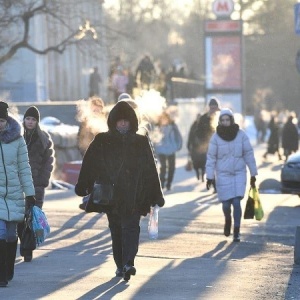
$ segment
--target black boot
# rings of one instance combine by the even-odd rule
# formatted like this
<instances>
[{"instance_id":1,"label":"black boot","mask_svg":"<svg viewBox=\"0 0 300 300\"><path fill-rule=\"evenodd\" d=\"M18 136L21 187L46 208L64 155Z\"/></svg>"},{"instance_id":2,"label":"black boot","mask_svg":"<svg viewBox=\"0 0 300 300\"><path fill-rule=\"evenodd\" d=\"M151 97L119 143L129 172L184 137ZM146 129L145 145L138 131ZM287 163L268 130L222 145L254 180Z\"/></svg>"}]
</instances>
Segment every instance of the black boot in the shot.
<instances>
[{"instance_id":1,"label":"black boot","mask_svg":"<svg viewBox=\"0 0 300 300\"><path fill-rule=\"evenodd\" d=\"M233 241L236 242L240 242L240 227L235 227L234 230L234 234Z\"/></svg>"},{"instance_id":2,"label":"black boot","mask_svg":"<svg viewBox=\"0 0 300 300\"><path fill-rule=\"evenodd\" d=\"M123 269L123 278L125 281L129 281L131 277L131 274L133 277L136 273L136 270L134 266L130 264L126 264Z\"/></svg>"},{"instance_id":3,"label":"black boot","mask_svg":"<svg viewBox=\"0 0 300 300\"><path fill-rule=\"evenodd\" d=\"M13 279L14 273L14 268L16 255L17 247L17 240L13 242L7 242L7 280L10 281Z\"/></svg>"},{"instance_id":4,"label":"black boot","mask_svg":"<svg viewBox=\"0 0 300 300\"><path fill-rule=\"evenodd\" d=\"M7 245L6 240L1 239L0 242L0 287L6 287L8 283L7 278L7 268L6 264L7 256Z\"/></svg>"},{"instance_id":5,"label":"black boot","mask_svg":"<svg viewBox=\"0 0 300 300\"><path fill-rule=\"evenodd\" d=\"M33 257L33 251L31 250L25 250L24 248L23 252L24 256L24 262L31 262Z\"/></svg>"},{"instance_id":6,"label":"black boot","mask_svg":"<svg viewBox=\"0 0 300 300\"><path fill-rule=\"evenodd\" d=\"M229 219L225 219L224 231L224 235L227 237L230 235L231 231L231 218Z\"/></svg>"}]
</instances>

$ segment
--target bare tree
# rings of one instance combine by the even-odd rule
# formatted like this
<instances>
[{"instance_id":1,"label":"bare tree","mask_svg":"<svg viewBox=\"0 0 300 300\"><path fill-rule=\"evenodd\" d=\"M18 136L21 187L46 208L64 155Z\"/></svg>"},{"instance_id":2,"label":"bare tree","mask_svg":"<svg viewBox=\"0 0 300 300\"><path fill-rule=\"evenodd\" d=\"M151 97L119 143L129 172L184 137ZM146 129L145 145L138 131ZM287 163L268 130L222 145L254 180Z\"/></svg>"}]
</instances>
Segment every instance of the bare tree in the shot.
<instances>
[{"instance_id":1,"label":"bare tree","mask_svg":"<svg viewBox=\"0 0 300 300\"><path fill-rule=\"evenodd\" d=\"M88 0L84 1L72 0L0 0L0 65L9 60L16 54L19 49L25 48L35 53L43 55L52 52L63 53L67 47L74 44L83 47L89 47L91 43L95 46L101 46L101 34L102 20L95 18L95 10L101 10L103 0ZM34 39L34 35L37 25L35 21L38 18L43 21L38 25L44 24L46 30L42 33L46 36L46 42L41 45Z\"/></svg>"}]
</instances>

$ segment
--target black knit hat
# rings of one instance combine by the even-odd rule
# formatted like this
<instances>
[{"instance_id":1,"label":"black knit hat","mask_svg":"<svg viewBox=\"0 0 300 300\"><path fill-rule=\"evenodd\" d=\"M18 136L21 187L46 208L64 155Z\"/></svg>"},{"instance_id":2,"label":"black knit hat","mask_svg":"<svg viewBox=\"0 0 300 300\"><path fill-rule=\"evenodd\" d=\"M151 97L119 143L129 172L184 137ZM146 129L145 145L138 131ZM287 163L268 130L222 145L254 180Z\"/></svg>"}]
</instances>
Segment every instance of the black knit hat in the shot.
<instances>
[{"instance_id":1,"label":"black knit hat","mask_svg":"<svg viewBox=\"0 0 300 300\"><path fill-rule=\"evenodd\" d=\"M209 106L214 105L218 107L219 107L219 100L216 98L214 97L210 99Z\"/></svg>"},{"instance_id":2,"label":"black knit hat","mask_svg":"<svg viewBox=\"0 0 300 300\"><path fill-rule=\"evenodd\" d=\"M3 119L7 120L8 116L8 104L6 102L0 101L0 118Z\"/></svg>"},{"instance_id":3,"label":"black knit hat","mask_svg":"<svg viewBox=\"0 0 300 300\"><path fill-rule=\"evenodd\" d=\"M38 107L32 106L28 108L24 115L24 120L27 117L34 117L37 121L38 123L40 120L40 114L37 108Z\"/></svg>"}]
</instances>

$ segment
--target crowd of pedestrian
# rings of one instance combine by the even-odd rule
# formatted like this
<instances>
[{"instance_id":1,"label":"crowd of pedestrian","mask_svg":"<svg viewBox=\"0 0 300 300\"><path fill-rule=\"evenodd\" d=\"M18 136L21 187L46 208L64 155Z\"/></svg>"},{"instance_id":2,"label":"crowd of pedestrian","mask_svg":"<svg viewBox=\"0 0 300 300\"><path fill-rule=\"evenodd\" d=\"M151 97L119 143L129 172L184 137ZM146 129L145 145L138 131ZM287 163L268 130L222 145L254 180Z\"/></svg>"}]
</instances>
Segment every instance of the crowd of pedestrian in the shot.
<instances>
[{"instance_id":1,"label":"crowd of pedestrian","mask_svg":"<svg viewBox=\"0 0 300 300\"><path fill-rule=\"evenodd\" d=\"M123 62L120 56L116 56L111 63L107 81L103 80L102 75L99 74L98 67L95 66L90 74L89 81L89 97L102 97L101 92L100 85L106 82L108 83L108 103L117 103L119 95L126 92L128 94L133 98L143 90L147 90L154 89L160 93L168 102L171 102L174 97L173 93L174 86L173 79L191 79L195 80L195 76L193 72L187 73L187 68L185 64L181 62L173 62L170 67L166 67L161 63L157 61L148 54L146 54L135 63Z\"/></svg>"},{"instance_id":2,"label":"crowd of pedestrian","mask_svg":"<svg viewBox=\"0 0 300 300\"><path fill-rule=\"evenodd\" d=\"M79 176L74 192L84 200L79 206L82 210L106 214L111 235L113 256L116 266L115 274L127 281L136 274L135 259L138 252L140 231L140 218L147 215L154 206L165 206L164 193L171 190L176 168L176 153L182 149L183 137L175 118L167 107L163 108L155 122L147 120L142 113L138 104L125 88L118 91L115 95L117 103L107 112L103 99L96 95L77 103L77 119L80 123L78 135L78 146L83 158ZM50 135L39 127L40 113L36 106L29 107L25 112L22 125L8 114L8 104L0 101L0 150L1 154L0 167L0 287L5 287L13 277L18 239L23 235L25 210L34 205L43 208L45 189L48 185L54 162L53 144ZM242 214L241 201L244 197L247 180L247 167L250 174L250 184L252 188L256 187L257 168L253 150L249 138L236 122L233 110L224 108L215 96L208 101L208 111L199 113L189 129L187 144L188 153L198 180L205 181L207 190L213 186L218 199L221 203L224 216L224 235L228 238L232 233L234 242L240 242L241 218ZM281 161L282 154L286 158L298 149L299 137L294 113L290 113L284 123L280 124L277 112L272 112L270 122L265 129L259 128L258 141L262 142L270 132L265 157L270 154L276 154ZM113 185L110 205L94 204L92 210L87 210L95 185ZM141 73L142 66L147 63L150 71L149 57L144 57L139 66L136 74L144 84L149 87L151 75L145 78ZM22 248L22 242L19 251L25 262L31 262L33 253ZM121 72L118 63L112 71L112 79ZM257 117L255 125L261 124ZM280 152L280 142L284 153Z\"/></svg>"},{"instance_id":3,"label":"crowd of pedestrian","mask_svg":"<svg viewBox=\"0 0 300 300\"><path fill-rule=\"evenodd\" d=\"M299 133L298 120L294 112L285 112L285 115L282 114L272 110L270 120L266 127L266 135L269 129L269 136L267 142L267 149L263 157L266 159L268 155L272 155L276 154L281 161L283 156L286 161L289 156L293 153L297 152L299 147Z\"/></svg>"}]
</instances>

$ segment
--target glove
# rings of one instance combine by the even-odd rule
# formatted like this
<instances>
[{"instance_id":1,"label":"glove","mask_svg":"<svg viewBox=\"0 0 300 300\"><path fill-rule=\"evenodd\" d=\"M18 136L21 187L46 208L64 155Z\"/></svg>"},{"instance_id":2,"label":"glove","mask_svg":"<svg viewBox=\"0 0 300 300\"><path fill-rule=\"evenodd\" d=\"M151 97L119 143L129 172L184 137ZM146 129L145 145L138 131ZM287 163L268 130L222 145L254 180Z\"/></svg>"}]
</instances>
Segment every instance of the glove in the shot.
<instances>
[{"instance_id":1,"label":"glove","mask_svg":"<svg viewBox=\"0 0 300 300\"><path fill-rule=\"evenodd\" d=\"M256 177L255 176L251 176L250 181L251 188L255 188L256 187L255 183L256 181Z\"/></svg>"},{"instance_id":2,"label":"glove","mask_svg":"<svg viewBox=\"0 0 300 300\"><path fill-rule=\"evenodd\" d=\"M30 206L34 206L36 201L35 196L26 196L25 198L26 204Z\"/></svg>"},{"instance_id":3,"label":"glove","mask_svg":"<svg viewBox=\"0 0 300 300\"><path fill-rule=\"evenodd\" d=\"M86 188L82 188L82 186L81 186L77 183L75 186L75 191L76 195L84 197L82 196L85 196L89 194L89 193Z\"/></svg>"},{"instance_id":4,"label":"glove","mask_svg":"<svg viewBox=\"0 0 300 300\"><path fill-rule=\"evenodd\" d=\"M163 207L165 203L165 201L163 197L161 196L159 197L158 197L155 204L151 206L155 206L156 204L160 207Z\"/></svg>"},{"instance_id":5,"label":"glove","mask_svg":"<svg viewBox=\"0 0 300 300\"><path fill-rule=\"evenodd\" d=\"M212 185L214 180L212 179L207 179L206 187L208 191L209 190L211 186Z\"/></svg>"}]
</instances>

